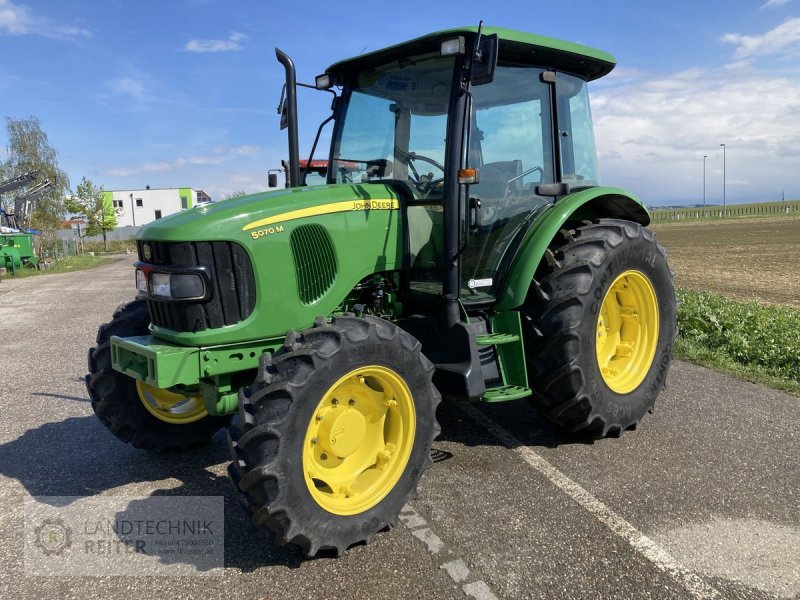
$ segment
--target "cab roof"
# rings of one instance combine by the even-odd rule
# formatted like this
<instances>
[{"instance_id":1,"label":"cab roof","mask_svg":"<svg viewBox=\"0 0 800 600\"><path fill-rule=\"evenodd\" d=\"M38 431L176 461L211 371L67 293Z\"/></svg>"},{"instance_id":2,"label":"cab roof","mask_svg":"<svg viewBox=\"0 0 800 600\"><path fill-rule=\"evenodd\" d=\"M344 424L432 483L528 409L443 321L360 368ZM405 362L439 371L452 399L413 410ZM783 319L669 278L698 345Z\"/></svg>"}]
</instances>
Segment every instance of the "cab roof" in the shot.
<instances>
[{"instance_id":1,"label":"cab roof","mask_svg":"<svg viewBox=\"0 0 800 600\"><path fill-rule=\"evenodd\" d=\"M499 42L499 52L500 60L518 62L569 71L590 80L599 78L609 73L616 65L615 57L605 52L589 47L544 36L503 28L483 26L482 35L498 34ZM389 62L400 57L419 55L439 51L441 41L458 36L464 36L470 44L479 30L477 26L466 26L434 32L418 38L335 63L325 71L337 80L344 78L336 77Z\"/></svg>"}]
</instances>

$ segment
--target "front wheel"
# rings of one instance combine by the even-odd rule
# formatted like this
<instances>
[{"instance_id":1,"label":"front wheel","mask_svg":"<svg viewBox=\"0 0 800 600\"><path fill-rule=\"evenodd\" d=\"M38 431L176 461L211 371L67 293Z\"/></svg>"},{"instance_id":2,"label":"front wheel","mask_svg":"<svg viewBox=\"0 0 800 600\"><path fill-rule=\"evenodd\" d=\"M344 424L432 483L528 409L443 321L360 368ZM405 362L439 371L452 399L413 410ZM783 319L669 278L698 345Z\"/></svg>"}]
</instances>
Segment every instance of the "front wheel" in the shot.
<instances>
[{"instance_id":1,"label":"front wheel","mask_svg":"<svg viewBox=\"0 0 800 600\"><path fill-rule=\"evenodd\" d=\"M290 332L285 345L274 356L264 355L250 394L240 393L238 418L229 432L233 462L228 470L241 500L255 526L268 526L277 536L279 542L299 545L309 557L326 548L340 555L351 545L368 540L387 525L394 525L404 504L413 496L423 471L430 466L430 446L439 429L434 416L440 397L432 383L433 365L421 354L419 342L393 324L379 318L336 317L329 323L322 319L303 333Z\"/></svg>"},{"instance_id":2,"label":"front wheel","mask_svg":"<svg viewBox=\"0 0 800 600\"><path fill-rule=\"evenodd\" d=\"M666 250L656 242L654 234L639 224L615 219L602 219L563 229L552 243L536 274L523 310L526 357L535 406L552 420L573 431L585 430L597 436L616 435L635 426L652 407L665 382L670 363L676 328L676 300L672 275L666 260Z\"/></svg>"}]
</instances>

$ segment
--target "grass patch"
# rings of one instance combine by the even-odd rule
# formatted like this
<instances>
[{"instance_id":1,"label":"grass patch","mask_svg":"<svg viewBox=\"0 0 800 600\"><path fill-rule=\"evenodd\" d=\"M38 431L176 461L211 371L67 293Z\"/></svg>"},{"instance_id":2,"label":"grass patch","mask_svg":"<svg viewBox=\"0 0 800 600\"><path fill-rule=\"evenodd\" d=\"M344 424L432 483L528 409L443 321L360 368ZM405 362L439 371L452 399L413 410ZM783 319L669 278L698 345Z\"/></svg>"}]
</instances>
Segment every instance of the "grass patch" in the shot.
<instances>
[{"instance_id":1,"label":"grass patch","mask_svg":"<svg viewBox=\"0 0 800 600\"><path fill-rule=\"evenodd\" d=\"M742 302L729 299L716 293L679 289L678 334L675 349L675 357L708 366L741 378L800 395L800 310L776 306L766 306L753 302Z\"/></svg>"},{"instance_id":2,"label":"grass patch","mask_svg":"<svg viewBox=\"0 0 800 600\"><path fill-rule=\"evenodd\" d=\"M88 269L103 265L113 261L114 259L102 257L85 255L79 255L77 256L69 256L50 264L49 268L40 270L29 268L24 268L16 270L16 275L12 275L9 270L2 279L12 279L56 273L62 273Z\"/></svg>"}]
</instances>

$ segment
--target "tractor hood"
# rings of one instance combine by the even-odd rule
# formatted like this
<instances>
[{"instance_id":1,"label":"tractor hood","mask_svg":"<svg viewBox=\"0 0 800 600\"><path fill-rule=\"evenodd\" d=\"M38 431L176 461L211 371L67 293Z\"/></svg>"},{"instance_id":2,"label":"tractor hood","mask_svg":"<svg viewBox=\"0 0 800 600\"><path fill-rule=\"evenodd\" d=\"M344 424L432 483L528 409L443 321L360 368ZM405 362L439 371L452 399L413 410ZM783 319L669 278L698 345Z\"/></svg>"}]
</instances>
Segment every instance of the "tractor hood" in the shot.
<instances>
[{"instance_id":1,"label":"tractor hood","mask_svg":"<svg viewBox=\"0 0 800 600\"><path fill-rule=\"evenodd\" d=\"M245 245L250 241L265 237L275 232L277 227L323 215L351 212L367 213L373 210L395 210L399 208L398 195L386 184L342 184L288 189L264 192L243 197L199 206L153 222L143 227L136 235L136 239L166 241L208 241L221 240L236 241Z\"/></svg>"},{"instance_id":2,"label":"tractor hood","mask_svg":"<svg viewBox=\"0 0 800 600\"><path fill-rule=\"evenodd\" d=\"M271 191L193 208L146 225L137 236L143 260L154 258L157 266L195 266L185 261L186 242L198 244L194 248L196 264L208 269L211 292L209 298L193 303L150 302L153 330L160 339L178 344L200 347L240 342L244 339L269 338L285 335L287 328L302 329L309 326L318 315L332 313L360 281L374 273L400 269L403 262L403 230L398 196L387 184L328 185ZM144 244L143 242L179 242L168 250L161 244ZM147 256L153 246L157 249L154 256ZM235 251L232 242L240 246ZM245 261L242 251L250 258Z\"/></svg>"}]
</instances>

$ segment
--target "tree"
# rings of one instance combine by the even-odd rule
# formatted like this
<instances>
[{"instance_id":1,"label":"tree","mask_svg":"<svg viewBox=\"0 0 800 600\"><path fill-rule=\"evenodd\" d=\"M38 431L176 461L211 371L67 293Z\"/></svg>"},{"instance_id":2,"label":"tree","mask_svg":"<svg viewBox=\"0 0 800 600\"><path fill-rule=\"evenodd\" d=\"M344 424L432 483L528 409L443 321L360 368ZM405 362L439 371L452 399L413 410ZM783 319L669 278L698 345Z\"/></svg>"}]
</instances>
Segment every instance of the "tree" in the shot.
<instances>
[{"instance_id":1,"label":"tree","mask_svg":"<svg viewBox=\"0 0 800 600\"><path fill-rule=\"evenodd\" d=\"M69 189L69 178L59 167L57 153L50 145L47 135L41 128L39 120L33 116L26 119L6 118L7 141L7 159L0 164L0 180L7 179L35 170L39 172L37 184L48 178L53 185L50 191L35 202L30 226L42 232L41 246L47 249L55 249L56 232L60 225L64 210L64 198ZM14 195L20 195L26 192L24 188L16 191Z\"/></svg>"},{"instance_id":2,"label":"tree","mask_svg":"<svg viewBox=\"0 0 800 600\"><path fill-rule=\"evenodd\" d=\"M104 250L108 251L107 240L107 232L116 228L119 209L114 208L110 194L105 193L102 186L95 186L93 182L84 176L73 194L67 198L65 203L67 210L73 213L78 213L85 216L88 222L86 232L87 236L103 235Z\"/></svg>"},{"instance_id":3,"label":"tree","mask_svg":"<svg viewBox=\"0 0 800 600\"><path fill-rule=\"evenodd\" d=\"M249 193L242 190L238 190L240 191L235 191L231 193L226 194L222 199L223 200L233 199L246 196Z\"/></svg>"}]
</instances>

